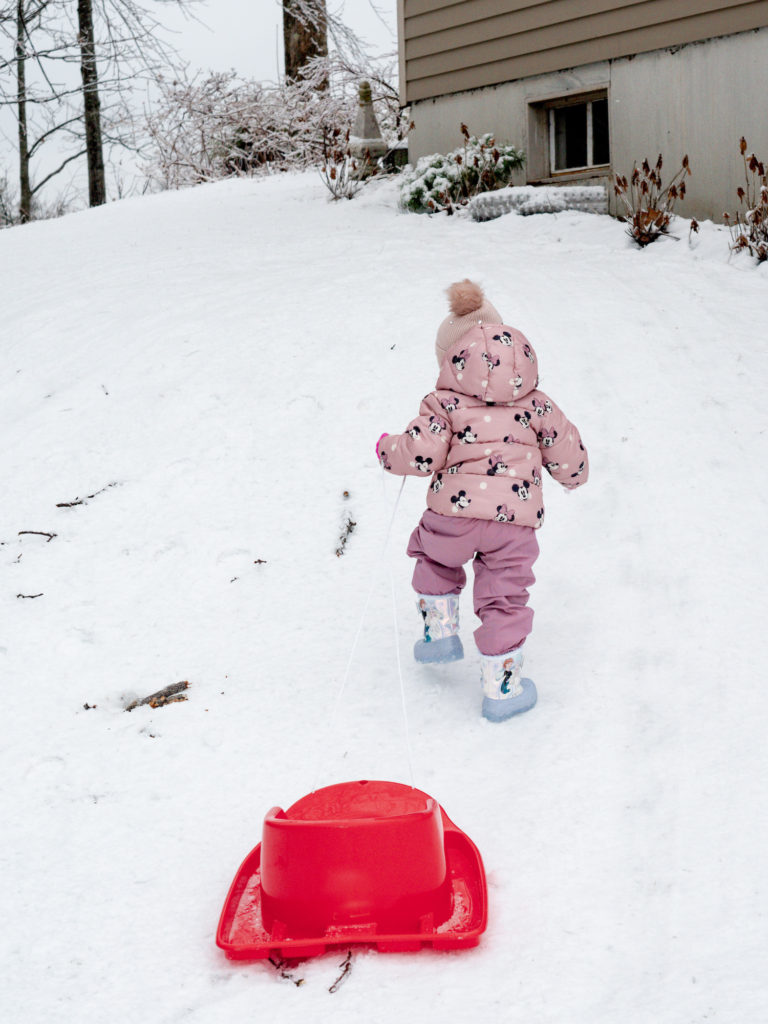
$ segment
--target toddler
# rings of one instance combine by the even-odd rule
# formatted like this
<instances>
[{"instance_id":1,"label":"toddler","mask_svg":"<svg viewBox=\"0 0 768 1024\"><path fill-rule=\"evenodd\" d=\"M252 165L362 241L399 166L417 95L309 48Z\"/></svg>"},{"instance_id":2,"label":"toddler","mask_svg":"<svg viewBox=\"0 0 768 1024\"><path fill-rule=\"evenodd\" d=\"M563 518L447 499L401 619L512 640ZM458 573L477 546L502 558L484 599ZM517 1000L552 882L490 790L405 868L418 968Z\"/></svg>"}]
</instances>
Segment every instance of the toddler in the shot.
<instances>
[{"instance_id":1,"label":"toddler","mask_svg":"<svg viewBox=\"0 0 768 1024\"><path fill-rule=\"evenodd\" d=\"M540 387L536 354L523 334L503 322L478 285L466 279L448 288L450 314L437 329L436 352L440 370L435 390L423 399L419 414L401 435L382 434L375 449L384 470L401 475L431 475L425 514L411 536L406 553L417 561L412 579L425 632L413 649L419 662L444 663L464 657L458 630L459 596L467 580L463 565L472 558L474 571L474 609L482 624L473 634L481 656L482 715L495 722L531 709L538 698L533 680L521 678L524 643L531 630L533 613L527 604L538 547L536 532L543 524L542 469L569 490L581 486L588 478L588 457L577 430Z\"/></svg>"}]
</instances>

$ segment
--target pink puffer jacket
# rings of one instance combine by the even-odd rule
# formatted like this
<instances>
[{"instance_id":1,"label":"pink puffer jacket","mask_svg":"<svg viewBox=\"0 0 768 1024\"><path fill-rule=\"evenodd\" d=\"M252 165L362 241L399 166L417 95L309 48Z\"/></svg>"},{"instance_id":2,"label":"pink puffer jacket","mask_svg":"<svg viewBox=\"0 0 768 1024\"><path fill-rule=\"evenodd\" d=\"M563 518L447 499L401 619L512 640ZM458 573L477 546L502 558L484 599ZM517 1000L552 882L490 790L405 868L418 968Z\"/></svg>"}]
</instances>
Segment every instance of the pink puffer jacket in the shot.
<instances>
[{"instance_id":1,"label":"pink puffer jacket","mask_svg":"<svg viewBox=\"0 0 768 1024\"><path fill-rule=\"evenodd\" d=\"M588 477L588 457L577 430L546 394L538 389L537 355L523 334L507 325L476 324L445 354L435 390L423 399L419 414L403 434L384 437L378 448L383 468L398 475L432 474L427 505L439 514L497 520L537 528L543 523L542 467L569 490L584 484Z\"/></svg>"}]
</instances>

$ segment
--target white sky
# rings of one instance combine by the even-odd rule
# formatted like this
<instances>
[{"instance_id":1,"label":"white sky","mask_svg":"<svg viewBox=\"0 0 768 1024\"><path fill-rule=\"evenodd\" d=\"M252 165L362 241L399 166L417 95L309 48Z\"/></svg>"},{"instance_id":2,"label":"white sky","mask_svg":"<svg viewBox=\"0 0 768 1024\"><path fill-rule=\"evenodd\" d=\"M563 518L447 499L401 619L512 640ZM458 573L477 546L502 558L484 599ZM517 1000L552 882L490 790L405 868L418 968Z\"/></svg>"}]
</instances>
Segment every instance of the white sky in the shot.
<instances>
[{"instance_id":1,"label":"white sky","mask_svg":"<svg viewBox=\"0 0 768 1024\"><path fill-rule=\"evenodd\" d=\"M186 20L169 7L162 14L162 21L174 30L173 40L177 49L190 63L190 69L223 71L233 68L243 77L264 80L276 80L282 72L282 15L279 0L208 0L200 4L197 15L204 25ZM396 0L329 0L329 10L338 14L369 46L370 51L376 53L394 51L396 47Z\"/></svg>"}]
</instances>

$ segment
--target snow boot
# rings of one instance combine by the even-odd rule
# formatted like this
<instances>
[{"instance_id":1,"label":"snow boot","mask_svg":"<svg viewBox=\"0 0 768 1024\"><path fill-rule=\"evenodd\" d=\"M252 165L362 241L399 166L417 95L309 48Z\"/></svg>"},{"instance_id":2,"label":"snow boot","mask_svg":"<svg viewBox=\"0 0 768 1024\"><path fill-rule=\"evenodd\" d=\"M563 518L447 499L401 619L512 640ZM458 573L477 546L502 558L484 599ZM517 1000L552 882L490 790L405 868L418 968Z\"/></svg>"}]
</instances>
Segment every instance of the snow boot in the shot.
<instances>
[{"instance_id":1,"label":"snow boot","mask_svg":"<svg viewBox=\"0 0 768 1024\"><path fill-rule=\"evenodd\" d=\"M537 701L537 693L535 685L531 679L521 678L523 659L523 651L519 648L508 653L494 656L481 655L481 681L483 693L482 716L493 722L499 722L531 709Z\"/></svg>"},{"instance_id":2,"label":"snow boot","mask_svg":"<svg viewBox=\"0 0 768 1024\"><path fill-rule=\"evenodd\" d=\"M424 638L414 644L414 656L417 661L423 663L445 663L461 659L464 655L462 643L458 634L459 614L459 596L454 594L440 595L419 595L417 599L417 607L424 621Z\"/></svg>"}]
</instances>

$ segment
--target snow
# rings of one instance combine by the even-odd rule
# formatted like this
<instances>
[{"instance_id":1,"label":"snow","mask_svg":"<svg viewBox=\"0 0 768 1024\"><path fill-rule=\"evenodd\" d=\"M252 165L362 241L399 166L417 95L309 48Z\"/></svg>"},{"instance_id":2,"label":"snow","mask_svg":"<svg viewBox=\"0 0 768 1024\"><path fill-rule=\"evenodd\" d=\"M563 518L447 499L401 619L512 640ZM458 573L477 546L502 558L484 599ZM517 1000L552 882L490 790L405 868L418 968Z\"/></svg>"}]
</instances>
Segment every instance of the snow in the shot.
<instances>
[{"instance_id":1,"label":"snow","mask_svg":"<svg viewBox=\"0 0 768 1024\"><path fill-rule=\"evenodd\" d=\"M688 222L675 220L671 236L640 252L615 220L576 212L481 222L399 214L394 183L373 182L352 202L330 203L316 175L284 175L138 199L0 233L3 309L0 677L3 681L2 1016L26 1024L90 1020L172 1022L463 1020L556 1024L743 1024L764 1018L768 934L765 676L766 383L768 376L766 269L728 255L727 230L708 223L689 239ZM591 482L575 495L549 485L526 667L540 689L537 709L501 726L482 721L470 600L463 598L466 661L438 669L413 663L409 649L418 632L404 548L424 506L426 481L408 479L384 548L400 484L380 472L372 450L380 432L402 430L437 377L432 345L449 281L479 277L494 305L537 346L544 387L578 425L591 454ZM342 972L343 950L289 968L228 962L213 941L227 887L273 805L287 806L316 786L363 777L410 782L394 641L400 648L415 784L435 796L481 849L489 878L490 924L478 949L454 953L384 954L356 948L342 987L328 991ZM189 701L125 713L126 702L187 679ZM337 716L331 714L358 627L361 633ZM340 559L335 556L347 512L357 524Z\"/></svg>"},{"instance_id":2,"label":"snow","mask_svg":"<svg viewBox=\"0 0 768 1024\"><path fill-rule=\"evenodd\" d=\"M486 193L481 193L471 198L468 204L468 211L475 220L484 221L512 212L526 216L547 213L559 213L568 209L601 214L608 214L607 189L605 185L586 185L528 186L513 186Z\"/></svg>"}]
</instances>

